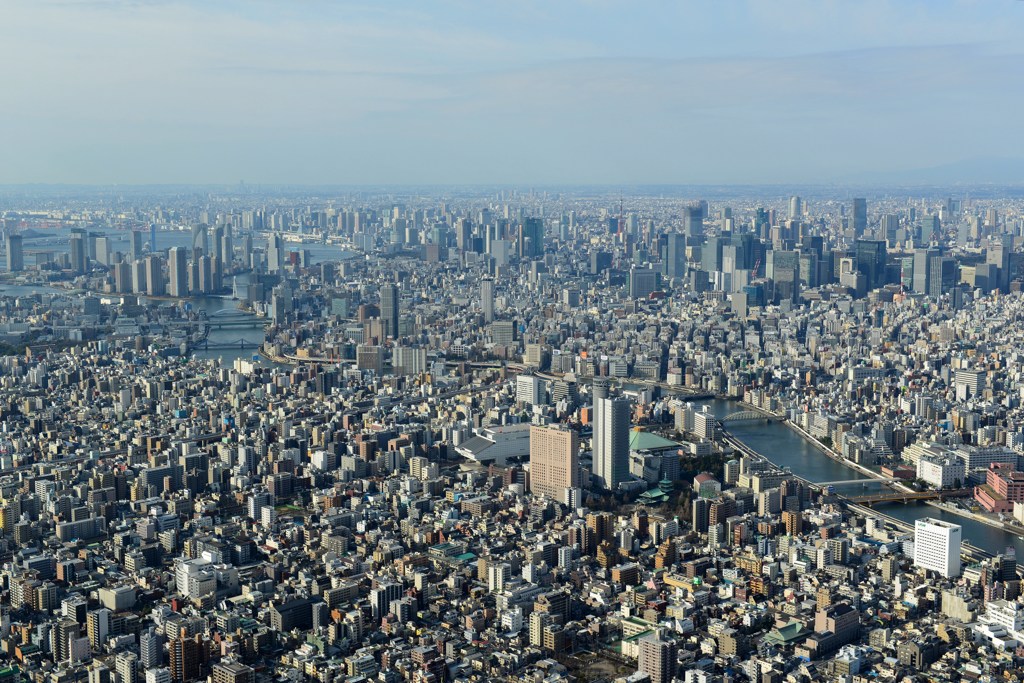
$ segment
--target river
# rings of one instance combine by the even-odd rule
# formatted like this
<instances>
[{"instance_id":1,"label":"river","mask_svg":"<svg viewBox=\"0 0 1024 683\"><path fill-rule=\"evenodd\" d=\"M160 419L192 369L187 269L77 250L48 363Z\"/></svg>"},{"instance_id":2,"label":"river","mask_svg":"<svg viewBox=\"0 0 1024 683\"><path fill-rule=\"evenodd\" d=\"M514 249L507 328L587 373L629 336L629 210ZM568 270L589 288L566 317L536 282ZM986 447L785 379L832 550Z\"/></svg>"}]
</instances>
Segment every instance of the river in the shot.
<instances>
[{"instance_id":1,"label":"river","mask_svg":"<svg viewBox=\"0 0 1024 683\"><path fill-rule=\"evenodd\" d=\"M795 474L812 482L855 481L859 483L837 485L837 488L852 495L865 490L876 490L879 485L864 475L827 457L794 430L780 422L731 422L727 429L734 437L779 466L789 468ZM1024 539L1011 533L923 502L908 503L889 503L878 506L879 512L911 524L920 517L933 517L963 526L963 541L993 553L1003 552L1010 546L1016 549L1018 557L1024 558ZM705 403L718 418L744 409L736 403L723 400L713 400Z\"/></svg>"}]
</instances>

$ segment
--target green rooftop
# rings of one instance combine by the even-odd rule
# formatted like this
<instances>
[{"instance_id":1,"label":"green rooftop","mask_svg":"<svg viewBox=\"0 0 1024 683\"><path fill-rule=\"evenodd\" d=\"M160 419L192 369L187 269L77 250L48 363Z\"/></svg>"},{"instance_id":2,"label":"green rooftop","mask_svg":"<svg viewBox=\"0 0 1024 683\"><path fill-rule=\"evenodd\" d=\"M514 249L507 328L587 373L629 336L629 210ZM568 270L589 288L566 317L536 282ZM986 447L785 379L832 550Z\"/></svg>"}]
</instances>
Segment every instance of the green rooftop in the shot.
<instances>
[{"instance_id":1,"label":"green rooftop","mask_svg":"<svg viewBox=\"0 0 1024 683\"><path fill-rule=\"evenodd\" d=\"M681 445L677 442L664 438L653 433L634 428L630 433L629 444L630 450L634 451L653 450L664 450L677 448Z\"/></svg>"}]
</instances>

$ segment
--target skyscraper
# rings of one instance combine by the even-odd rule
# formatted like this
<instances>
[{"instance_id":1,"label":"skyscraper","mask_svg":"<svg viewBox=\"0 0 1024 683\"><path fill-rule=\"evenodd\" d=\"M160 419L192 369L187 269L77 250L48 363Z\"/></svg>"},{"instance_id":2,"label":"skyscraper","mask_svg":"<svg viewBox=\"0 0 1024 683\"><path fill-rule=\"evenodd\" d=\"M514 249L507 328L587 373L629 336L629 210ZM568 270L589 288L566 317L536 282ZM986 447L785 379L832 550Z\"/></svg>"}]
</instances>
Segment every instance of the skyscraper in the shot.
<instances>
[{"instance_id":1,"label":"skyscraper","mask_svg":"<svg viewBox=\"0 0 1024 683\"><path fill-rule=\"evenodd\" d=\"M169 289L170 295L176 297L185 297L189 295L188 280L188 269L186 249L182 247L172 247L168 253Z\"/></svg>"},{"instance_id":2,"label":"skyscraper","mask_svg":"<svg viewBox=\"0 0 1024 683\"><path fill-rule=\"evenodd\" d=\"M863 235L867 228L867 211L865 198L854 198L852 202L851 223L855 236L859 237Z\"/></svg>"},{"instance_id":3,"label":"skyscraper","mask_svg":"<svg viewBox=\"0 0 1024 683\"><path fill-rule=\"evenodd\" d=\"M380 306L381 318L385 328L385 335L397 339L399 335L400 307L400 294L397 285L391 284L386 284L381 288L380 297Z\"/></svg>"},{"instance_id":4,"label":"skyscraper","mask_svg":"<svg viewBox=\"0 0 1024 683\"><path fill-rule=\"evenodd\" d=\"M628 477L630 402L624 398L595 398L595 420L593 436L593 465L598 487L615 490L620 482L625 481Z\"/></svg>"},{"instance_id":5,"label":"skyscraper","mask_svg":"<svg viewBox=\"0 0 1024 683\"><path fill-rule=\"evenodd\" d=\"M166 294L165 281L163 272L162 259L154 255L149 255L145 260L145 268L147 287L147 294L150 296L162 296Z\"/></svg>"},{"instance_id":6,"label":"skyscraper","mask_svg":"<svg viewBox=\"0 0 1024 683\"><path fill-rule=\"evenodd\" d=\"M856 254L856 267L859 272L864 274L869 291L882 287L886 282L886 241L858 239L855 244Z\"/></svg>"},{"instance_id":7,"label":"skyscraper","mask_svg":"<svg viewBox=\"0 0 1024 683\"><path fill-rule=\"evenodd\" d=\"M579 466L578 462L579 440L578 433L568 428L551 426L543 427L533 425L530 429L530 489L532 493L549 497L563 504L568 504L567 489L579 487Z\"/></svg>"},{"instance_id":8,"label":"skyscraper","mask_svg":"<svg viewBox=\"0 0 1024 683\"><path fill-rule=\"evenodd\" d=\"M129 260L134 261L142 258L143 246L143 234L141 231L133 230L128 234L130 235L129 244Z\"/></svg>"},{"instance_id":9,"label":"skyscraper","mask_svg":"<svg viewBox=\"0 0 1024 683\"><path fill-rule=\"evenodd\" d=\"M797 219L803 215L803 202L799 196L791 196L789 203L788 217L791 219Z\"/></svg>"},{"instance_id":10,"label":"skyscraper","mask_svg":"<svg viewBox=\"0 0 1024 683\"><path fill-rule=\"evenodd\" d=\"M22 235L7 233L6 238L7 266L8 272L18 272L24 270L24 259Z\"/></svg>"},{"instance_id":11,"label":"skyscraper","mask_svg":"<svg viewBox=\"0 0 1024 683\"><path fill-rule=\"evenodd\" d=\"M520 258L532 259L543 256L544 250L544 227L543 220L539 218L524 218L520 227L518 239L518 254Z\"/></svg>"},{"instance_id":12,"label":"skyscraper","mask_svg":"<svg viewBox=\"0 0 1024 683\"><path fill-rule=\"evenodd\" d=\"M927 570L936 572L947 578L960 576L961 570L961 560L962 526L932 518L916 519L914 543L914 565Z\"/></svg>"},{"instance_id":13,"label":"skyscraper","mask_svg":"<svg viewBox=\"0 0 1024 683\"><path fill-rule=\"evenodd\" d=\"M667 234L666 256L665 261L665 273L668 278L680 278L686 275L687 262L686 247L686 239L683 234L675 232L671 232Z\"/></svg>"},{"instance_id":14,"label":"skyscraper","mask_svg":"<svg viewBox=\"0 0 1024 683\"><path fill-rule=\"evenodd\" d=\"M704 235L703 214L702 206L687 206L683 212L683 225L685 235L689 244L702 244Z\"/></svg>"},{"instance_id":15,"label":"skyscraper","mask_svg":"<svg viewBox=\"0 0 1024 683\"><path fill-rule=\"evenodd\" d=\"M70 244L70 263L72 272L79 274L85 273L87 266L86 235L85 231L78 229L74 229L71 233L69 242Z\"/></svg>"},{"instance_id":16,"label":"skyscraper","mask_svg":"<svg viewBox=\"0 0 1024 683\"><path fill-rule=\"evenodd\" d=\"M280 234L274 233L268 238L267 255L267 272L272 273L277 273L282 269L284 260L284 247L283 240Z\"/></svg>"},{"instance_id":17,"label":"skyscraper","mask_svg":"<svg viewBox=\"0 0 1024 683\"><path fill-rule=\"evenodd\" d=\"M193 258L197 258L199 254L209 254L208 233L206 224L198 224L192 226L192 232L191 247Z\"/></svg>"},{"instance_id":18,"label":"skyscraper","mask_svg":"<svg viewBox=\"0 0 1024 683\"><path fill-rule=\"evenodd\" d=\"M484 322L488 324L494 321L494 279L488 277L481 279L480 288L481 308L484 318Z\"/></svg>"},{"instance_id":19,"label":"skyscraper","mask_svg":"<svg viewBox=\"0 0 1024 683\"><path fill-rule=\"evenodd\" d=\"M638 669L649 676L652 683L670 683L675 676L677 665L677 645L675 641L664 637L663 633L660 629L643 637L639 641L639 650Z\"/></svg>"}]
</instances>

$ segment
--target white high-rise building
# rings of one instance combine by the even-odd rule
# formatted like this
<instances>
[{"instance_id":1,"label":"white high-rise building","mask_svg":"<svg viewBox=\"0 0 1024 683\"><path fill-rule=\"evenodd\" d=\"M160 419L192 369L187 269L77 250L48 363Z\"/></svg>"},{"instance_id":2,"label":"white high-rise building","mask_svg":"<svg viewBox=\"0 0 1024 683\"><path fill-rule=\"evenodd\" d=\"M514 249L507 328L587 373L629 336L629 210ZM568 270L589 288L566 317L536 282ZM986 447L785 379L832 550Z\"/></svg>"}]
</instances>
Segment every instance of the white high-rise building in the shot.
<instances>
[{"instance_id":1,"label":"white high-rise building","mask_svg":"<svg viewBox=\"0 0 1024 683\"><path fill-rule=\"evenodd\" d=\"M629 469L629 444L630 404L627 398L605 398L597 397L594 401L593 468L599 486L613 490L617 488L619 483L628 479Z\"/></svg>"},{"instance_id":2,"label":"white high-rise building","mask_svg":"<svg viewBox=\"0 0 1024 683\"><path fill-rule=\"evenodd\" d=\"M494 308L495 304L494 291L494 282L493 278L482 278L480 285L481 308L484 318L484 322L488 324L494 321Z\"/></svg>"},{"instance_id":3,"label":"white high-rise building","mask_svg":"<svg viewBox=\"0 0 1024 683\"><path fill-rule=\"evenodd\" d=\"M541 405L545 403L545 382L538 377L531 375L519 375L516 379L516 400L525 403L532 405Z\"/></svg>"},{"instance_id":4,"label":"white high-rise building","mask_svg":"<svg viewBox=\"0 0 1024 683\"><path fill-rule=\"evenodd\" d=\"M946 578L959 576L961 572L961 557L962 527L932 518L917 519L915 526L914 553L914 566L937 572Z\"/></svg>"}]
</instances>

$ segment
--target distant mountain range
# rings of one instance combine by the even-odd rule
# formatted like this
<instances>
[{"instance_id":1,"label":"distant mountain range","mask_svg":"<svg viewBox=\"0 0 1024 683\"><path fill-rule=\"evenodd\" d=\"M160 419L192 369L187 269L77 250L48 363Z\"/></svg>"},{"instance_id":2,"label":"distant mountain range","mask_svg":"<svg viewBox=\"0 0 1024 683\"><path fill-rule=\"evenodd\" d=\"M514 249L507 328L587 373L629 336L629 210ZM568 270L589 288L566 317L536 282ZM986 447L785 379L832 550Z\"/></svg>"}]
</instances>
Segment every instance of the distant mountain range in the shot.
<instances>
[{"instance_id":1,"label":"distant mountain range","mask_svg":"<svg viewBox=\"0 0 1024 683\"><path fill-rule=\"evenodd\" d=\"M861 184L896 185L936 185L959 186L986 185L1024 185L1024 158L980 157L935 166L897 171L888 171L868 172L848 177L845 182Z\"/></svg>"}]
</instances>

